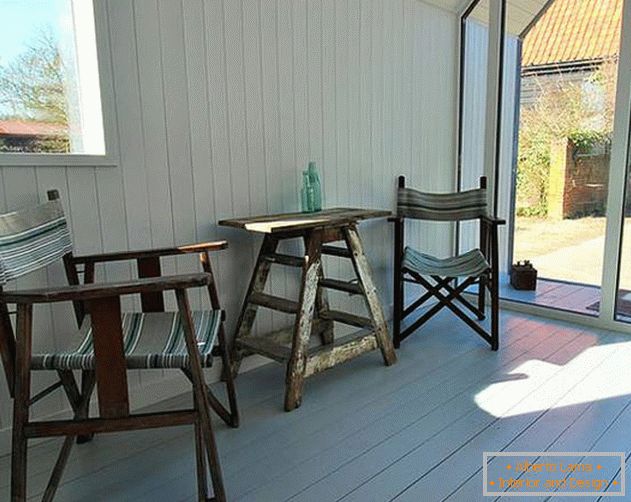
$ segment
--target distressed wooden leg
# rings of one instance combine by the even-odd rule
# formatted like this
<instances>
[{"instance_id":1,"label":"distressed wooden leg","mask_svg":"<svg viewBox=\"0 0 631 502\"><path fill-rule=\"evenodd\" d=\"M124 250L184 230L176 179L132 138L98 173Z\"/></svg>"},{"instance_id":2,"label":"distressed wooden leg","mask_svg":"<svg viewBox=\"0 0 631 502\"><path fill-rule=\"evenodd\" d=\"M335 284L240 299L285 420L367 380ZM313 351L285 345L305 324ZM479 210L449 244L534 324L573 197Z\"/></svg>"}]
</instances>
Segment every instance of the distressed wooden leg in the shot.
<instances>
[{"instance_id":1,"label":"distressed wooden leg","mask_svg":"<svg viewBox=\"0 0 631 502\"><path fill-rule=\"evenodd\" d=\"M200 423L214 491L214 495L216 502L225 502L226 498L221 469L212 427L210 407L206 385L201 364L201 360L195 336L195 330L187 295L185 290L176 290L176 294L179 312L183 321L185 339L190 362L190 370L193 386L194 398L198 407L198 419Z\"/></svg>"},{"instance_id":2,"label":"distressed wooden leg","mask_svg":"<svg viewBox=\"0 0 631 502\"><path fill-rule=\"evenodd\" d=\"M300 406L302 398L302 392L304 384L309 341L313 323L318 285L318 280L321 268L321 257L322 231L317 229L310 232L307 241L302 277L298 312L295 321L291 355L287 367L285 401L285 411L291 411Z\"/></svg>"},{"instance_id":3,"label":"distressed wooden leg","mask_svg":"<svg viewBox=\"0 0 631 502\"><path fill-rule=\"evenodd\" d=\"M17 310L16 362L15 394L13 415L11 481L11 502L22 502L26 500L27 470L27 440L24 429L29 419L29 407L31 376L30 372L32 324L32 305L18 305Z\"/></svg>"},{"instance_id":4,"label":"distressed wooden leg","mask_svg":"<svg viewBox=\"0 0 631 502\"><path fill-rule=\"evenodd\" d=\"M334 343L334 322L330 320L319 320L320 325L319 326L321 341L323 345L330 345ZM329 310L328 294L325 288L318 287L316 297L316 317L319 317L320 312L324 312ZM318 276L318 281L320 281L324 276L322 265L321 264Z\"/></svg>"},{"instance_id":5,"label":"distressed wooden leg","mask_svg":"<svg viewBox=\"0 0 631 502\"><path fill-rule=\"evenodd\" d=\"M261 246L256 264L243 304L242 310L238 319L235 332L230 359L233 378L237 376L244 354L237 344L238 339L249 335L255 320L258 306L249 302L250 296L254 293L262 292L267 281L271 267L271 263L263 259L264 256L275 252L279 241L274 237L270 235L265 235Z\"/></svg>"},{"instance_id":6,"label":"distressed wooden leg","mask_svg":"<svg viewBox=\"0 0 631 502\"><path fill-rule=\"evenodd\" d=\"M363 248L356 226L351 226L344 229L345 240L348 248L351 252L351 256L354 268L362 286L364 291L364 298L369 312L373 321L375 333L385 364L389 366L396 362L396 356L392 342L388 334L388 330L380 300L372 276L369 263L365 254Z\"/></svg>"}]
</instances>

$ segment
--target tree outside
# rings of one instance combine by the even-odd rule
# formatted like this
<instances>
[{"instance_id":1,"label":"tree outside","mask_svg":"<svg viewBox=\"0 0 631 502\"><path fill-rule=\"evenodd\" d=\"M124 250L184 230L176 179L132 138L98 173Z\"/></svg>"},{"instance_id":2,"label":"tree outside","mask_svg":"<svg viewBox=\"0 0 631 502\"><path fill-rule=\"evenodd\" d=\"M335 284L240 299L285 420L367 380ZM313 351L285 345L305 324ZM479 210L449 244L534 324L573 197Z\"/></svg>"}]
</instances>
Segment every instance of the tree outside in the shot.
<instances>
[{"instance_id":1,"label":"tree outside","mask_svg":"<svg viewBox=\"0 0 631 502\"><path fill-rule=\"evenodd\" d=\"M517 216L545 218L549 216L549 200L552 154L555 143L569 141L576 155L600 154L604 158L608 154L613 128L617 60L608 60L581 80L569 80L562 74L543 77L528 76L536 90L536 97L533 103L522 105L520 113L519 148L517 171Z\"/></svg>"},{"instance_id":2,"label":"tree outside","mask_svg":"<svg viewBox=\"0 0 631 502\"><path fill-rule=\"evenodd\" d=\"M579 78L562 74L529 77L535 98L529 103L523 103L520 112L519 147L516 184L516 220L513 255L515 260L530 260L539 271L540 277L598 285L601 279L604 242L606 202L614 112L617 69L617 59L609 59Z\"/></svg>"},{"instance_id":3,"label":"tree outside","mask_svg":"<svg viewBox=\"0 0 631 502\"><path fill-rule=\"evenodd\" d=\"M14 152L19 151L42 153L70 153L70 142L68 132L68 108L67 90L68 86L67 69L60 51L58 42L49 30L41 30L38 34L27 46L25 50L11 61L0 65L0 121L21 126L34 132L28 135L24 134L6 135L0 136L0 151Z\"/></svg>"}]
</instances>

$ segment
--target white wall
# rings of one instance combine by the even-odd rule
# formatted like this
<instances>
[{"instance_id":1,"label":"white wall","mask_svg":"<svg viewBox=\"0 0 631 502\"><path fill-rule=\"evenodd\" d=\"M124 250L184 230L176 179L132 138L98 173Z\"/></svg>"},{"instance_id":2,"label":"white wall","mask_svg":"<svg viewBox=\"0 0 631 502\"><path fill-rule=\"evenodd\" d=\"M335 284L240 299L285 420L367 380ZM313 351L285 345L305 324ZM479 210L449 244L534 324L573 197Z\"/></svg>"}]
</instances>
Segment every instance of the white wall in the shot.
<instances>
[{"instance_id":1,"label":"white wall","mask_svg":"<svg viewBox=\"0 0 631 502\"><path fill-rule=\"evenodd\" d=\"M218 220L232 216L298 210L299 172L312 159L322 170L326 206L351 205L393 209L396 174L408 174L410 185L432 190L451 190L454 180L457 88L457 22L456 15L414 0L108 0L107 8L120 157L119 167L4 167L0 169L0 211L31 205L45 198L45 191L53 186L61 191L71 221L77 254L172 245L208 239L227 238L231 248L215 256L222 301L232 330L254 260L258 238L216 226ZM390 305L391 229L383 219L363 225L363 234L385 305ZM37 309L36 350L54 349L73 327L70 306ZM157 373L129 376L141 404L183 389ZM411 232L412 240L424 239L423 249L443 253L449 249L451 234L426 226ZM297 275L279 273L273 281L273 293L293 299L297 294ZM19 288L64 281L60 266L21 280ZM11 405L3 385L0 389L0 427L6 430L0 448L6 451ZM114 280L131 277L128 265L119 265L100 272L100 279ZM195 263L184 259L167 262L166 272L195 270ZM36 417L61 409L61 396L35 408ZM261 324L263 329L285 325L288 318L264 313ZM331 263L330 275L350 275L350 269L338 261ZM37 378L34 387L39 390L43 381Z\"/></svg>"},{"instance_id":2,"label":"white wall","mask_svg":"<svg viewBox=\"0 0 631 502\"><path fill-rule=\"evenodd\" d=\"M461 188L466 189L479 187L479 178L485 173L484 158L485 131L487 108L488 32L488 27L476 21L469 21L467 25L465 47L465 70L463 120L462 167ZM518 38L508 34L505 41L500 149L498 216L508 221L512 210L511 203L515 149L515 138L516 102L517 78ZM479 245L478 228L477 223L462 223L460 251L465 251ZM500 271L506 271L508 265L510 225L500 227Z\"/></svg>"}]
</instances>

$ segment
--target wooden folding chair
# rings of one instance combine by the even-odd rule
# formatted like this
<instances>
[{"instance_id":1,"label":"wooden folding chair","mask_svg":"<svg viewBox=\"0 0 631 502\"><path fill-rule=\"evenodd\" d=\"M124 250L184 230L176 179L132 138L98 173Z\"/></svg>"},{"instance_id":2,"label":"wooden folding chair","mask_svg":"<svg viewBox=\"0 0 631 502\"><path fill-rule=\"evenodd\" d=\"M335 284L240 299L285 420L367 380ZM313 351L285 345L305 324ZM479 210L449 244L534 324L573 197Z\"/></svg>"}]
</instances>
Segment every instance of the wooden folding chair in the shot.
<instances>
[{"instance_id":1,"label":"wooden folding chair","mask_svg":"<svg viewBox=\"0 0 631 502\"><path fill-rule=\"evenodd\" d=\"M397 216L391 219L395 225L394 256L394 300L393 329L394 345L398 348L401 342L444 308L450 310L492 346L495 352L499 347L499 294L498 271L498 227L505 221L488 215L487 204L486 177L480 178L480 188L452 194L425 193L405 186L405 176L400 176L398 180ZM478 219L480 226L480 247L463 254L443 259L422 253L410 247L406 247L404 237L405 221L409 219L450 222ZM420 285L424 291L418 298L406 307L404 295L405 282ZM401 322L432 299L439 300L402 331ZM487 288L491 298L491 329L488 333L473 317L480 321L485 320L485 301ZM469 301L464 295L468 288L477 284L477 305Z\"/></svg>"},{"instance_id":2,"label":"wooden folding chair","mask_svg":"<svg viewBox=\"0 0 631 502\"><path fill-rule=\"evenodd\" d=\"M53 500L74 442L88 442L95 433L145 429L188 424L194 425L198 492L199 500L226 500L211 420L211 408L231 427L239 426L234 383L228 370L226 384L229 404L226 408L211 392L204 379L203 368L212 365L214 355L220 355L225 369L230 367L223 325L223 318L208 252L227 248L226 241L198 244L175 248L81 256L73 256L70 234L57 191L50 191L48 203L0 216L0 350L11 397L14 398L11 495L14 502L25 500L27 495L27 441L33 438L66 436L43 497L45 501ZM160 413L130 414L126 371L130 369L179 369L192 382L194 408ZM68 347L53 354L31 354L33 304L72 301L78 326L76 337L67 340ZM63 260L69 286L25 291L2 291L1 286L26 274L47 266L57 260ZM60 387L64 390L74 414L73 420L31 421L28 408ZM116 283L94 284L96 263L136 260L139 279ZM161 276L161 256L188 254L199 255L204 272L189 275ZM211 310L191 312L187 294L187 288L206 287L210 298ZM31 396L31 371L56 371L59 381ZM121 313L120 296L140 294L143 312ZM165 312L163 294L174 290L177 300L178 312ZM97 389L99 418L89 418L90 400L95 385ZM17 305L16 333L14 333L9 305ZM207 481L209 470L215 498L209 499ZM81 371L80 388L75 378L73 371Z\"/></svg>"}]
</instances>

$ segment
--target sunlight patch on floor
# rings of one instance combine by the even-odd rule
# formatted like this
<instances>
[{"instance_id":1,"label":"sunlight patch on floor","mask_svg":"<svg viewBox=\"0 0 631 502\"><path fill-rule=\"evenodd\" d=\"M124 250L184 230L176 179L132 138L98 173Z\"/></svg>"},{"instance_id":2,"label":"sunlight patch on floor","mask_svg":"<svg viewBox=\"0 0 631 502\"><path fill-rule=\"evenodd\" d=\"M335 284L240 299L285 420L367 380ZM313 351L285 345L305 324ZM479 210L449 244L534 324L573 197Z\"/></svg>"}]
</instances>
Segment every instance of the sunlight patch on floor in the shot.
<instances>
[{"instance_id":1,"label":"sunlight patch on floor","mask_svg":"<svg viewBox=\"0 0 631 502\"><path fill-rule=\"evenodd\" d=\"M475 395L475 403L483 410L496 417L509 417L532 413L631 395L631 379L625 377L631 364L631 341L613 344L597 346L586 349L565 365L560 365L535 359L527 361L515 368L505 375L505 380L490 385Z\"/></svg>"}]
</instances>

